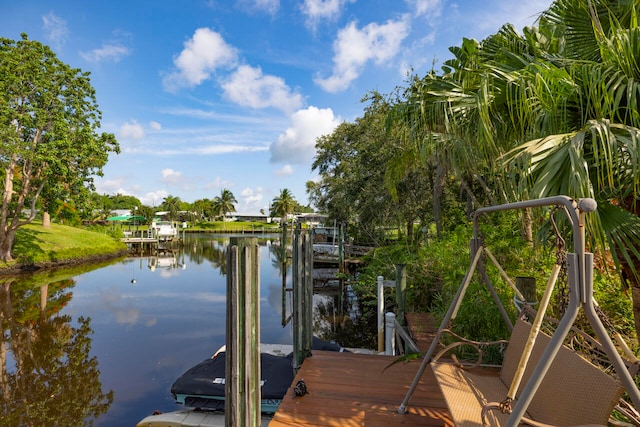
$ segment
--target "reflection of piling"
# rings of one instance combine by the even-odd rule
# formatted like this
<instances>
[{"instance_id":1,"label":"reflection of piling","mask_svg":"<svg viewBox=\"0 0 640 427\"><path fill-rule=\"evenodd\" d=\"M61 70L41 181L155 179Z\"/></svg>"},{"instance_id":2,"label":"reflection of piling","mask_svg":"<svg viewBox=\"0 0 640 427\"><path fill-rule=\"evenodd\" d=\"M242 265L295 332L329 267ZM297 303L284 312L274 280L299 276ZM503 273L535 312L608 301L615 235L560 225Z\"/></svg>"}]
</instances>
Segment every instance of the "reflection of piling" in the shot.
<instances>
[{"instance_id":1,"label":"reflection of piling","mask_svg":"<svg viewBox=\"0 0 640 427\"><path fill-rule=\"evenodd\" d=\"M293 284L293 301L294 305L293 318L294 369L298 370L306 357L311 356L312 340L312 304L313 282L312 278L313 262L313 248L309 233L302 231L299 224L293 235L292 249L293 248L292 278Z\"/></svg>"},{"instance_id":2,"label":"reflection of piling","mask_svg":"<svg viewBox=\"0 0 640 427\"><path fill-rule=\"evenodd\" d=\"M287 227L286 223L282 223L282 232L280 242L280 256L281 264L280 269L282 277L282 321L281 321L283 328L288 323L289 319L287 318L286 303L287 290L286 286L287 276Z\"/></svg>"},{"instance_id":3,"label":"reflection of piling","mask_svg":"<svg viewBox=\"0 0 640 427\"><path fill-rule=\"evenodd\" d=\"M226 329L226 385L225 414L226 426L260 426L261 402L260 381L261 377L260 358L259 265L259 256L257 238L231 238L227 258L227 306Z\"/></svg>"}]
</instances>

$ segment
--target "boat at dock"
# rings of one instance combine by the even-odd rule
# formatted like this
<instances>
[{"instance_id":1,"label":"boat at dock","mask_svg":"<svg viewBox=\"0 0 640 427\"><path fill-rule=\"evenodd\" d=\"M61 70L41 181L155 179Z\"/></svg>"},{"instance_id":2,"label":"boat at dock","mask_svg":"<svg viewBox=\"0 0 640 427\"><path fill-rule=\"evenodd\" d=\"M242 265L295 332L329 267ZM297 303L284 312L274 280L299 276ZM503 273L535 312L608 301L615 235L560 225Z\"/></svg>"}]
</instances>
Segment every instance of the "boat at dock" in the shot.
<instances>
[{"instance_id":1,"label":"boat at dock","mask_svg":"<svg viewBox=\"0 0 640 427\"><path fill-rule=\"evenodd\" d=\"M226 381L225 377L226 361L226 351L220 351L212 358L206 359L190 369L177 379L171 387L171 392L177 403L189 407L204 410L225 410L225 395ZM274 413L277 409L293 380L294 376L292 364L292 355L279 356L261 352L260 356L261 372L261 413Z\"/></svg>"},{"instance_id":2,"label":"boat at dock","mask_svg":"<svg viewBox=\"0 0 640 427\"><path fill-rule=\"evenodd\" d=\"M150 228L152 229L154 235L158 240L163 242L176 240L179 236L177 227L173 221L153 221Z\"/></svg>"},{"instance_id":3,"label":"boat at dock","mask_svg":"<svg viewBox=\"0 0 640 427\"><path fill-rule=\"evenodd\" d=\"M223 345L212 357L204 360L188 370L175 381L171 388L171 392L177 403L192 408L197 408L201 410L224 410L225 405L226 371L226 349ZM289 345L261 344L260 349L261 381L261 413L275 413L294 378L293 361L293 346ZM316 350L335 351L347 351L337 343L325 341L313 336L312 348Z\"/></svg>"},{"instance_id":4,"label":"boat at dock","mask_svg":"<svg viewBox=\"0 0 640 427\"><path fill-rule=\"evenodd\" d=\"M170 412L153 414L146 417L135 425L138 427L170 427L187 426L210 427L226 427L226 421L224 412L216 411L206 411L190 408ZM272 417L263 415L261 421L260 427L267 427Z\"/></svg>"}]
</instances>

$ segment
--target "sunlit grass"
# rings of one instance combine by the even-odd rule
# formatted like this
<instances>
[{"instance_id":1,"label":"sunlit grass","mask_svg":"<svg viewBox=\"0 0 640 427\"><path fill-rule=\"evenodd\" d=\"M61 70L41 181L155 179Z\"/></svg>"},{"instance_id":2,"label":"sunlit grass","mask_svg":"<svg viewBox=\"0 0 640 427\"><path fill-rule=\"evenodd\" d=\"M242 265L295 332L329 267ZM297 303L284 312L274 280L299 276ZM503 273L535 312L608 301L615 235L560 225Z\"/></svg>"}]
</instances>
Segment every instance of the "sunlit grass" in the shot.
<instances>
[{"instance_id":1,"label":"sunlit grass","mask_svg":"<svg viewBox=\"0 0 640 427\"><path fill-rule=\"evenodd\" d=\"M16 263L23 264L42 264L87 258L126 250L126 245L118 240L104 234L73 227L52 223L50 228L44 228L40 222L34 222L20 228L17 233L13 251L15 262L0 264L0 266L10 267Z\"/></svg>"}]
</instances>

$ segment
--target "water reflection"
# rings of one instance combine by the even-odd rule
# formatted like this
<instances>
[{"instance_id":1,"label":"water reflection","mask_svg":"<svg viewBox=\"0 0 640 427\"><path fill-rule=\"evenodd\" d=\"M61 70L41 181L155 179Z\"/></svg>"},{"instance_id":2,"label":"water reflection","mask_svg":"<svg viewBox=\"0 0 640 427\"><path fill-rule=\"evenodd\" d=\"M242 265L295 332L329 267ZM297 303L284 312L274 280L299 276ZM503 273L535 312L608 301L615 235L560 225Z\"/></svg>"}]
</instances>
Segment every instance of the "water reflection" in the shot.
<instances>
[{"instance_id":1,"label":"water reflection","mask_svg":"<svg viewBox=\"0 0 640 427\"><path fill-rule=\"evenodd\" d=\"M195 234L186 236L184 244L150 255L138 256L40 274L0 279L0 317L3 333L0 347L1 385L0 426L43 425L80 426L86 425L109 426L132 425L155 410L168 411L179 409L170 393L171 384L188 369L209 356L225 342L226 300L226 255L230 236ZM257 239L260 246L260 330L262 342L292 344L291 314L292 309L291 274L291 250L280 244L280 235L268 235ZM357 346L357 341L346 335L362 333L353 309L343 309L343 302L350 300L347 290L328 288L314 295L314 333L325 340L337 339L342 345Z\"/></svg>"},{"instance_id":2,"label":"water reflection","mask_svg":"<svg viewBox=\"0 0 640 427\"><path fill-rule=\"evenodd\" d=\"M3 425L12 426L35 425L59 425L70 426L90 424L93 419L107 412L113 400L113 391L103 392L97 356L91 356L92 332L89 318L79 317L75 325L70 315L61 315L60 311L71 300L71 290L76 283L70 279L44 284L38 287L31 287L27 284L13 279L0 280L0 319L3 325L2 342L0 349L2 404L0 408L0 419Z\"/></svg>"}]
</instances>

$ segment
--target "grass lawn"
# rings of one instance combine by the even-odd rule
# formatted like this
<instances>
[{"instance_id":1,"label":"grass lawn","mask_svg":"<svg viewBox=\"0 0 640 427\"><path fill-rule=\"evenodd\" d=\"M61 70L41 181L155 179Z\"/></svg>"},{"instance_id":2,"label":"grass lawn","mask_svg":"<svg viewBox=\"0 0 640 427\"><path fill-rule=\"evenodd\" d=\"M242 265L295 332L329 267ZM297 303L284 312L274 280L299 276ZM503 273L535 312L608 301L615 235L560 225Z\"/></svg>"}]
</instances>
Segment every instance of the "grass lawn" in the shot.
<instances>
[{"instance_id":1,"label":"grass lawn","mask_svg":"<svg viewBox=\"0 0 640 427\"><path fill-rule=\"evenodd\" d=\"M34 222L24 226L18 230L13 250L14 262L10 263L0 263L0 267L10 268L18 264L26 265L54 263L92 258L119 252L126 250L126 245L108 235L73 227L57 224L51 224L51 228L42 228L42 222Z\"/></svg>"}]
</instances>

